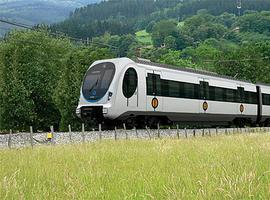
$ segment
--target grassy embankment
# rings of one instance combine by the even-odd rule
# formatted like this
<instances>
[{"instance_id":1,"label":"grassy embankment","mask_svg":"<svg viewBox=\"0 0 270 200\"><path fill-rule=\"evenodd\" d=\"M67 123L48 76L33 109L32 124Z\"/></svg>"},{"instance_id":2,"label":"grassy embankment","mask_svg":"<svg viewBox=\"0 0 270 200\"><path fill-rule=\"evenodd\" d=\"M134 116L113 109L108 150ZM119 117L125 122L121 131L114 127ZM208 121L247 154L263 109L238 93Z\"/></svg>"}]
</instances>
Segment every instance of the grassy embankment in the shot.
<instances>
[{"instance_id":1,"label":"grassy embankment","mask_svg":"<svg viewBox=\"0 0 270 200\"><path fill-rule=\"evenodd\" d=\"M119 141L106 141L88 144L45 147L17 150L0 150L1 163L0 174L0 199L102 199L269 199L270 195L270 134L254 134L252 135L238 135L172 140L157 140L145 141L141 140Z\"/></svg>"}]
</instances>

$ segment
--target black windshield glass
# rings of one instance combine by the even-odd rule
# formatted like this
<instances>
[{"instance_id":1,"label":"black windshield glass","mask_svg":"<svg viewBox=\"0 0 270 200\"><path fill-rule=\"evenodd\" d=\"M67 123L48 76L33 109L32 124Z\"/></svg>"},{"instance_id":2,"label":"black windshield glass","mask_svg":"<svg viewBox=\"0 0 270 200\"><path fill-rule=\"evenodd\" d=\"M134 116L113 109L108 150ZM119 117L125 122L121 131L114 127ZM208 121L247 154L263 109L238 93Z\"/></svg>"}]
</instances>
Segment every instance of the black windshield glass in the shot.
<instances>
[{"instance_id":1,"label":"black windshield glass","mask_svg":"<svg viewBox=\"0 0 270 200\"><path fill-rule=\"evenodd\" d=\"M115 71L115 67L113 63L107 63L109 62L105 63L98 64L90 68L86 74L85 77L83 84L82 90L84 97L88 100L98 100L102 98L105 95L109 88L111 82L114 76Z\"/></svg>"}]
</instances>

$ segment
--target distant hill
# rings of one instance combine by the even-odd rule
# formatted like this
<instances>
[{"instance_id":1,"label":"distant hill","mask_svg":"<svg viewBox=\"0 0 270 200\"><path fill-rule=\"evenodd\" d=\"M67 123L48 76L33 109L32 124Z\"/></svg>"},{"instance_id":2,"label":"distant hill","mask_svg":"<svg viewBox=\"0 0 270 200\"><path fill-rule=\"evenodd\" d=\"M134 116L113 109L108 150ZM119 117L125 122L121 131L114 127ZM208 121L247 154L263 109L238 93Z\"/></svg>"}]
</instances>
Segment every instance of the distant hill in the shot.
<instances>
[{"instance_id":1,"label":"distant hill","mask_svg":"<svg viewBox=\"0 0 270 200\"><path fill-rule=\"evenodd\" d=\"M74 10L79 7L98 2L101 0L0 0L0 18L3 19L13 20L21 23L25 23L31 25L43 23L48 24L59 22L65 20L70 14ZM0 34L4 33L9 29L13 27L1 24L0 25Z\"/></svg>"},{"instance_id":2,"label":"distant hill","mask_svg":"<svg viewBox=\"0 0 270 200\"><path fill-rule=\"evenodd\" d=\"M111 0L107 1L103 1L98 4L90 5L76 9L68 19L52 26L52 30L64 32L71 36L82 38L99 36L107 32L113 35L121 35L131 33L135 33L136 31L145 29L149 24L165 19L173 19L181 21L196 14L200 10L206 10L211 14L216 16L226 12L234 14L238 14L238 11L236 7L236 0ZM266 10L270 10L270 0L246 0L242 2L242 7L241 14L249 10L254 10L259 11Z\"/></svg>"}]
</instances>

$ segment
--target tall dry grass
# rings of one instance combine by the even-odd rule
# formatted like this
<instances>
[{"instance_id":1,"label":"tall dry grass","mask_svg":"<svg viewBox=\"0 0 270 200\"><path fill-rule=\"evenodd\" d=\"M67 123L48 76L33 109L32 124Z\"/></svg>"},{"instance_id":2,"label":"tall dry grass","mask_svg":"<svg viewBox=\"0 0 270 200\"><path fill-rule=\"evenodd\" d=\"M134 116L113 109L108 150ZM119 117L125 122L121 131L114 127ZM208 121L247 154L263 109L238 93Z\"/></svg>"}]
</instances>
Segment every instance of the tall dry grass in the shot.
<instances>
[{"instance_id":1,"label":"tall dry grass","mask_svg":"<svg viewBox=\"0 0 270 200\"><path fill-rule=\"evenodd\" d=\"M0 150L0 199L270 199L270 134L253 134L251 135L241 135L210 137L175 140L157 140L145 141L141 140L119 141L106 141L88 144L60 146L53 146L30 149L12 150Z\"/></svg>"}]
</instances>

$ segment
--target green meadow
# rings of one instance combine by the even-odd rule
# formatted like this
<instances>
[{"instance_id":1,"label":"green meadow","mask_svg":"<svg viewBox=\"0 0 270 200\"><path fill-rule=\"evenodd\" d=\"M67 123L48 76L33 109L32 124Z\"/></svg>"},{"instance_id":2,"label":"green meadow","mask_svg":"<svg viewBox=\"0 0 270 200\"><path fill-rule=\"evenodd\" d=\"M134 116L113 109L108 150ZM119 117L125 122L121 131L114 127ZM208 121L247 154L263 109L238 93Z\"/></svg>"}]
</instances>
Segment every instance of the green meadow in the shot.
<instances>
[{"instance_id":1,"label":"green meadow","mask_svg":"<svg viewBox=\"0 0 270 200\"><path fill-rule=\"evenodd\" d=\"M86 144L38 147L13 150L0 150L0 199L270 199L270 134L257 134L238 134L226 136L208 137L202 137L186 139L136 140L104 141Z\"/></svg>"}]
</instances>

